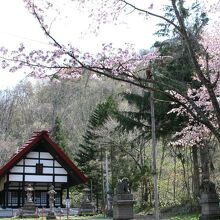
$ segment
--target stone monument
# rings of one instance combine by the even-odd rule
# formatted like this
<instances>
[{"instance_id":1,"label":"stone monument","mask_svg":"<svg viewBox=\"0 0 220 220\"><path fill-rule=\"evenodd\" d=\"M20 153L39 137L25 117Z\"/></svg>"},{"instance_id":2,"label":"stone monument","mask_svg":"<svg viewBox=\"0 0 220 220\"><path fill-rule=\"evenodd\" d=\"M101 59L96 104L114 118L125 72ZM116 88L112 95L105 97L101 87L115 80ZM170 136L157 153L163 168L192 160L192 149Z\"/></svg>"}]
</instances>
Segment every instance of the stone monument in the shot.
<instances>
[{"instance_id":1,"label":"stone monument","mask_svg":"<svg viewBox=\"0 0 220 220\"><path fill-rule=\"evenodd\" d=\"M34 203L33 202L33 192L34 190L31 184L28 184L28 185L25 189L27 197L26 201L24 205L21 210L21 217L26 218L31 218L36 217L36 207Z\"/></svg>"},{"instance_id":2,"label":"stone monument","mask_svg":"<svg viewBox=\"0 0 220 220\"><path fill-rule=\"evenodd\" d=\"M80 206L79 213L79 215L94 215L95 213L95 207L92 203L89 198L90 190L89 188L84 188L83 192L84 196L83 194L83 200Z\"/></svg>"},{"instance_id":3,"label":"stone monument","mask_svg":"<svg viewBox=\"0 0 220 220\"><path fill-rule=\"evenodd\" d=\"M117 220L121 220L121 219L125 220L128 219L132 219L134 218L133 209L134 199L133 201L133 196L130 189L128 178L124 177L123 179L119 180L117 185L115 194L113 198L113 219Z\"/></svg>"},{"instance_id":4,"label":"stone monument","mask_svg":"<svg viewBox=\"0 0 220 220\"><path fill-rule=\"evenodd\" d=\"M50 209L47 216L47 219L56 219L56 217L54 207L55 195L58 193L54 190L54 186L52 185L51 185L48 192L49 196L49 205Z\"/></svg>"},{"instance_id":5,"label":"stone monument","mask_svg":"<svg viewBox=\"0 0 220 220\"><path fill-rule=\"evenodd\" d=\"M209 180L208 179L204 179L201 185L201 198L200 196L201 213L200 220L213 220L220 219L220 215L219 198L217 192L216 194L215 184Z\"/></svg>"}]
</instances>

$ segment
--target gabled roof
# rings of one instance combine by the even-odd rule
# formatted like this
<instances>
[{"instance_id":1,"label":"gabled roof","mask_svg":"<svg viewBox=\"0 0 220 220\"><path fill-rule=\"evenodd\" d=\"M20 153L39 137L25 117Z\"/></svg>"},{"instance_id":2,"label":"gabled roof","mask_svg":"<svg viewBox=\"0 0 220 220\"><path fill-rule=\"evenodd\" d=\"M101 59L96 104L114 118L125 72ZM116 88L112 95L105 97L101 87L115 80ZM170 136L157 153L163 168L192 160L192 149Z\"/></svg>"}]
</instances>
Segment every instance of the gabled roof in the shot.
<instances>
[{"instance_id":1,"label":"gabled roof","mask_svg":"<svg viewBox=\"0 0 220 220\"><path fill-rule=\"evenodd\" d=\"M48 131L44 130L38 132L34 132L33 136L21 147L19 149L11 158L0 170L0 178L9 170L19 162L26 155L32 150L36 147L37 144L44 140L49 146L48 150L51 154L52 151L55 156L56 154L56 158L59 158L68 170L68 174L73 177L72 181L71 181L70 185L76 185L78 184L87 182L88 179L72 161L62 150L56 143L52 141L52 140L49 136Z\"/></svg>"}]
</instances>

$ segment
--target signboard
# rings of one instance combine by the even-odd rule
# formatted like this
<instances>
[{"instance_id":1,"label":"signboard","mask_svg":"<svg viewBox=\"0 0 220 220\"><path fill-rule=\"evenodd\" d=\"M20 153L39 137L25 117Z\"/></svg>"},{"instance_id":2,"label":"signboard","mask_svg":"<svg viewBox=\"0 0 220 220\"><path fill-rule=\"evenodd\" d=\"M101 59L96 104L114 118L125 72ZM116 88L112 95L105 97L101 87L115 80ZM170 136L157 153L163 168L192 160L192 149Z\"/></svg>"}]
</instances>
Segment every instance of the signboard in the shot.
<instances>
[{"instance_id":1,"label":"signboard","mask_svg":"<svg viewBox=\"0 0 220 220\"><path fill-rule=\"evenodd\" d=\"M66 208L70 208L71 200L70 199L66 199Z\"/></svg>"}]
</instances>

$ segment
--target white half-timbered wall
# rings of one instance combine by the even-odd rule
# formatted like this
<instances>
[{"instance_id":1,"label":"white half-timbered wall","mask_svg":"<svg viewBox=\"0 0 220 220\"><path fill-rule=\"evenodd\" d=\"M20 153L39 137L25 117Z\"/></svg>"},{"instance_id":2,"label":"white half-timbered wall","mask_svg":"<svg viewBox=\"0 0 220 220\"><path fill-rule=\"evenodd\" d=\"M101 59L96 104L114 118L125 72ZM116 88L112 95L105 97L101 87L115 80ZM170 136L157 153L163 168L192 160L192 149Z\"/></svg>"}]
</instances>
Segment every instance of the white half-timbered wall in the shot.
<instances>
[{"instance_id":1,"label":"white half-timbered wall","mask_svg":"<svg viewBox=\"0 0 220 220\"><path fill-rule=\"evenodd\" d=\"M67 173L65 169L54 159L50 153L46 152L31 152L27 154L25 158L18 162L14 167L10 169L9 174L9 181L14 182L50 182L63 183L67 183ZM43 166L43 171L41 175L36 174L36 164L42 164Z\"/></svg>"}]
</instances>

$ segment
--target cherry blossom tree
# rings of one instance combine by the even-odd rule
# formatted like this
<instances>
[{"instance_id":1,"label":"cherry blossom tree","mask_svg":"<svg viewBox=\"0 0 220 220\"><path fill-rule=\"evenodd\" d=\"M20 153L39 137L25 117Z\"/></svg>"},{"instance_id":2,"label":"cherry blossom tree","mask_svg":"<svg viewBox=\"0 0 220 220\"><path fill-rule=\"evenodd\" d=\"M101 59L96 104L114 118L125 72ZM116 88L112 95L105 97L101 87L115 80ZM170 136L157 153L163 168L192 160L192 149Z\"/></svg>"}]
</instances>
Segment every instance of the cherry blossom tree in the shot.
<instances>
[{"instance_id":1,"label":"cherry blossom tree","mask_svg":"<svg viewBox=\"0 0 220 220\"><path fill-rule=\"evenodd\" d=\"M214 17L210 23L209 27L205 29L205 32L203 32L201 42L205 50L205 57L201 56L202 55L198 56L198 61L202 70L207 79L212 86L214 95L215 95L218 103L220 99L219 70L220 64L219 60L220 50L219 46L220 40L217 34L220 29L220 24L217 20L216 12L219 11L219 0L213 5L211 5L206 2L206 11L213 13ZM178 132L173 136L179 139L171 144L186 146L193 146L199 144L209 137L212 133L204 124L197 121L182 107L172 109L171 113L172 112L183 115L188 115L189 119L188 125L180 132ZM187 94L194 102L205 114L207 118L211 121L214 127L218 130L218 118L214 116L217 109L215 109L211 98L206 85L202 83L199 77L196 74L194 79L200 82L199 88L189 88ZM179 98L183 100L181 96Z\"/></svg>"},{"instance_id":2,"label":"cherry blossom tree","mask_svg":"<svg viewBox=\"0 0 220 220\"><path fill-rule=\"evenodd\" d=\"M172 0L168 1L169 5L170 14L161 15L154 11L154 3L150 2L147 7L143 7L135 3L123 0L101 1L97 4L95 9L90 7L90 15L92 20L96 19L96 31L103 23L116 22L120 14L127 13L137 13L141 16L149 17L152 16L162 20L165 24L171 28L174 35L179 36L186 47L194 69L193 74L194 79L201 85L194 92L192 85L183 85L188 87L188 92L181 90L173 79L165 80L160 72L160 67L171 61L173 57L162 57L156 52L143 55L136 53L134 49L128 45L126 49L117 49L113 48L112 44L104 44L102 51L94 55L80 51L75 45L61 43L56 38L51 30L51 21L47 13L50 9L54 13L58 12L50 1L42 1L34 2L30 0L24 0L25 6L36 19L50 43L50 47L45 51L40 49L28 51L22 43L17 50L11 51L1 46L1 66L8 69L13 72L18 70L24 68L30 76L35 76L40 78L45 77L55 80L62 78L78 78L90 71L90 77L103 75L111 78L129 83L145 89L157 91L163 93L169 97L171 101L181 106L181 111L186 113L200 125L210 132L220 141L220 117L219 94L218 53L219 51L216 42L217 35L210 37L204 34L203 29L204 25L207 21L204 12L188 15L189 9L183 0ZM197 19L198 24L193 30L188 28L188 23ZM80 0L78 6L86 8L91 1ZM207 39L211 40L210 43ZM202 40L202 34L204 35Z\"/></svg>"},{"instance_id":3,"label":"cherry blossom tree","mask_svg":"<svg viewBox=\"0 0 220 220\"><path fill-rule=\"evenodd\" d=\"M193 154L197 158L197 151L199 148L201 164L202 172L202 180L210 178L210 173L209 169L210 163L210 151L212 147L210 145L211 141L213 144L213 134L209 128L205 125L194 118L181 105L179 108L175 108L170 111L174 112L178 115L183 115L188 117L189 119L187 126L173 136L173 142L170 143L175 146L191 147ZM217 1L214 7L206 3L206 11L213 13L211 16L212 18L209 25L202 34L200 42L203 46L204 50L203 54L198 54L198 62L202 71L206 78L205 78L212 86L213 92L212 94L216 96L217 103L219 103L220 98L219 75L219 39L217 33L220 27L220 23L215 19L217 19L216 12L219 11L219 1ZM197 82L199 82L199 87L195 88L188 88L187 94L193 101L204 113L207 118L217 130L219 130L218 119L216 116L216 111L218 111L213 104L213 100L210 94L209 90L210 88L201 81L197 74L194 77ZM194 183L199 182L199 174L196 176L198 177ZM177 94L174 94L180 98L178 99L185 100ZM193 161L195 166L198 169L198 166L196 165L197 161ZM193 169L199 173L197 169ZM199 183L194 185L199 186Z\"/></svg>"}]
</instances>

